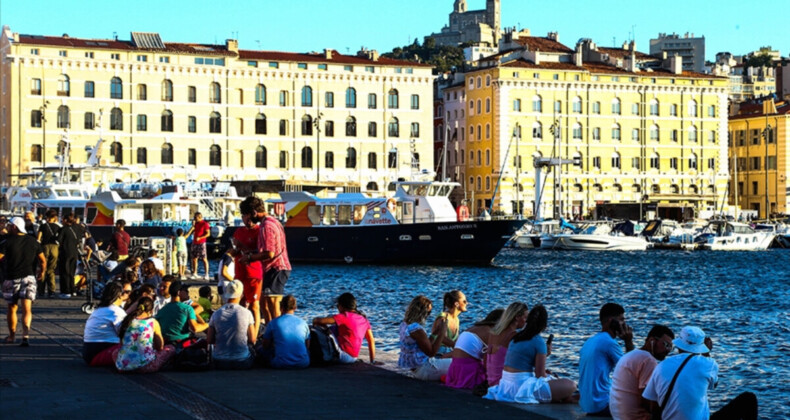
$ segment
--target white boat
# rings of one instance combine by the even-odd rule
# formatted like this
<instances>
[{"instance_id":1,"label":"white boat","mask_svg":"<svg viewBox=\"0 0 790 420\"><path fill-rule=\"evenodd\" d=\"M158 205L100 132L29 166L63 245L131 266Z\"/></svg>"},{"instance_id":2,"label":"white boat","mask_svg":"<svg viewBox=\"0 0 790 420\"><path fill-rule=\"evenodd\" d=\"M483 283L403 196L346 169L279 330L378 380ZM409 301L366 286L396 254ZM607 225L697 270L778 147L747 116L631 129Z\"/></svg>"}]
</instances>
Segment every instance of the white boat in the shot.
<instances>
[{"instance_id":1,"label":"white boat","mask_svg":"<svg viewBox=\"0 0 790 420\"><path fill-rule=\"evenodd\" d=\"M552 235L542 239L541 248L546 249L575 250L616 251L645 251L648 247L648 242L644 237L638 236L626 236L621 232L613 228L612 223L592 223L582 228L581 233L563 233Z\"/></svg>"},{"instance_id":2,"label":"white boat","mask_svg":"<svg viewBox=\"0 0 790 420\"><path fill-rule=\"evenodd\" d=\"M560 233L560 223L556 220L547 220L527 225L516 233L513 242L517 248L527 249L540 248L541 246L541 238L544 236Z\"/></svg>"},{"instance_id":3,"label":"white boat","mask_svg":"<svg viewBox=\"0 0 790 420\"><path fill-rule=\"evenodd\" d=\"M703 229L701 238L705 241L702 245L703 249L718 251L727 250L736 251L765 250L770 246L776 235L774 232L766 231L756 231L748 225L742 223L720 220L712 221Z\"/></svg>"}]
</instances>

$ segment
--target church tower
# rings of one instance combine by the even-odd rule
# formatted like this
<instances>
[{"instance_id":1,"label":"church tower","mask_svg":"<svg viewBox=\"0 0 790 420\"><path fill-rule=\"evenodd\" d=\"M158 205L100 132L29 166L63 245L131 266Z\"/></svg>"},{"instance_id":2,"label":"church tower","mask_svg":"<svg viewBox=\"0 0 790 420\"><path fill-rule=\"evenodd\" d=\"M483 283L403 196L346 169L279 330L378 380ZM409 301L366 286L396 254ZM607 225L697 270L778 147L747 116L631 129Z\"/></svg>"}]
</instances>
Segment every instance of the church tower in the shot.
<instances>
[{"instance_id":1,"label":"church tower","mask_svg":"<svg viewBox=\"0 0 790 420\"><path fill-rule=\"evenodd\" d=\"M501 0L486 0L486 12L487 22L485 22L495 30L495 34L499 34L501 27Z\"/></svg>"},{"instance_id":2,"label":"church tower","mask_svg":"<svg viewBox=\"0 0 790 420\"><path fill-rule=\"evenodd\" d=\"M454 5L454 12L459 13L465 13L467 10L467 5L466 0L455 0Z\"/></svg>"}]
</instances>

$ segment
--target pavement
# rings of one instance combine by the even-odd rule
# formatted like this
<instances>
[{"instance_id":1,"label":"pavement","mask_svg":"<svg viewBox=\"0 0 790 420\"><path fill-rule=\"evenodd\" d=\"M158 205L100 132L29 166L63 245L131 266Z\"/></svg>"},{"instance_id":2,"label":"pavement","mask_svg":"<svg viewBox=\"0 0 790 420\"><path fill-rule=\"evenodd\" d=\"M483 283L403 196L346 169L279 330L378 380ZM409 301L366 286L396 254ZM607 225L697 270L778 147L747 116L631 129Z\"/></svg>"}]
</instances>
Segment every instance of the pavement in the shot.
<instances>
[{"instance_id":1,"label":"pavement","mask_svg":"<svg viewBox=\"0 0 790 420\"><path fill-rule=\"evenodd\" d=\"M171 419L311 418L474 418L578 419L584 416L577 405L526 405L498 403L473 396L471 392L449 389L438 383L423 382L383 368L364 363L287 371L264 369L245 371L215 371L191 373L169 371L152 374L119 374L109 368L89 368L81 358L82 334L87 316L81 312L82 297L67 300L39 299L33 303L34 315L29 348L20 347L21 324L17 332L17 345L0 344L0 419L123 418L150 418L161 415ZM398 355L382 355L388 366ZM8 334L6 323L2 322L0 338ZM3 306L3 319L8 307Z\"/></svg>"}]
</instances>

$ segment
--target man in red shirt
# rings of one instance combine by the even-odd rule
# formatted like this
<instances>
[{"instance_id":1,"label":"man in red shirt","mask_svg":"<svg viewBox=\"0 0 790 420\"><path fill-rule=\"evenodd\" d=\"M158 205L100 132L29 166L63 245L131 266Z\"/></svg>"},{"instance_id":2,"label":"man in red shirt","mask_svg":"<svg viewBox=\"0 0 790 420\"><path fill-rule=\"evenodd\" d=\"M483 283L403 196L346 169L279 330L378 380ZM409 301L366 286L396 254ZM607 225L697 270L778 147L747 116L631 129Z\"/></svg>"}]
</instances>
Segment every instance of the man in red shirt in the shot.
<instances>
[{"instance_id":1,"label":"man in red shirt","mask_svg":"<svg viewBox=\"0 0 790 420\"><path fill-rule=\"evenodd\" d=\"M243 226L234 231L233 238L233 243L235 248L232 254L234 257L235 278L241 281L244 287L243 294L243 298L240 304L252 311L254 319L254 330L257 337L261 320L260 313L260 302L262 290L263 269L260 261L248 261L242 264L241 259L246 255L257 253L258 247L259 232L260 228L258 224L254 222L250 216L246 214L242 216Z\"/></svg>"},{"instance_id":2,"label":"man in red shirt","mask_svg":"<svg viewBox=\"0 0 790 420\"><path fill-rule=\"evenodd\" d=\"M204 277L207 281L209 278L209 267L206 249L206 243L207 239L210 235L210 224L204 220L202 215L199 211L194 214L193 224L186 236L193 234L193 237L190 250L192 255L191 262L193 278L198 277L198 260L202 260L204 267Z\"/></svg>"},{"instance_id":3,"label":"man in red shirt","mask_svg":"<svg viewBox=\"0 0 790 420\"><path fill-rule=\"evenodd\" d=\"M250 261L261 261L263 270L263 298L264 302L262 306L263 316L266 323L280 315L279 303L284 294L284 288L290 275L291 267L288 257L286 239L284 229L280 221L268 214L262 200L253 196L249 196L240 205L240 212L250 217L252 221L260 223L257 253L252 253L240 259L240 263L244 264Z\"/></svg>"},{"instance_id":4,"label":"man in red shirt","mask_svg":"<svg viewBox=\"0 0 790 420\"><path fill-rule=\"evenodd\" d=\"M129 250L131 239L129 234L124 230L126 223L124 219L117 220L115 225L116 229L111 239L111 243L112 249L116 251L118 255L118 261L122 261L128 258Z\"/></svg>"}]
</instances>

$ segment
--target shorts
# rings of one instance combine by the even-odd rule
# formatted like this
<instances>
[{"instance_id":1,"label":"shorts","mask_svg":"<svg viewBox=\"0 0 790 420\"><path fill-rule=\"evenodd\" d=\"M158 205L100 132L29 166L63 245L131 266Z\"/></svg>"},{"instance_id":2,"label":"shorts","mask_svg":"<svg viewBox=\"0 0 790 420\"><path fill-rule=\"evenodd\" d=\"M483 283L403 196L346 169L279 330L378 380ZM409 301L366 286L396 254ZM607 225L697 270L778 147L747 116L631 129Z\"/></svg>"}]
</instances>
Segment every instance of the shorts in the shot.
<instances>
[{"instance_id":1,"label":"shorts","mask_svg":"<svg viewBox=\"0 0 790 420\"><path fill-rule=\"evenodd\" d=\"M199 244L194 242L191 244L191 248L192 258L195 259L203 259L207 258L206 247L206 243L204 242Z\"/></svg>"},{"instance_id":2,"label":"shorts","mask_svg":"<svg viewBox=\"0 0 790 420\"><path fill-rule=\"evenodd\" d=\"M263 296L276 295L280 295L284 294L284 288L290 275L290 270L276 270L272 269L264 273L263 286Z\"/></svg>"},{"instance_id":3,"label":"shorts","mask_svg":"<svg viewBox=\"0 0 790 420\"><path fill-rule=\"evenodd\" d=\"M187 251L182 251L177 253L177 262L179 267L184 267L187 265L188 253Z\"/></svg>"},{"instance_id":4,"label":"shorts","mask_svg":"<svg viewBox=\"0 0 790 420\"><path fill-rule=\"evenodd\" d=\"M37 290L37 283L35 277L31 275L17 279L5 280L2 285L2 294L4 299L10 304L17 304L19 299L27 299L33 301L35 301Z\"/></svg>"},{"instance_id":5,"label":"shorts","mask_svg":"<svg viewBox=\"0 0 790 420\"><path fill-rule=\"evenodd\" d=\"M263 283L261 279L245 279L240 281L244 284L243 296L244 302L249 304L260 301L262 290L262 285Z\"/></svg>"}]
</instances>

